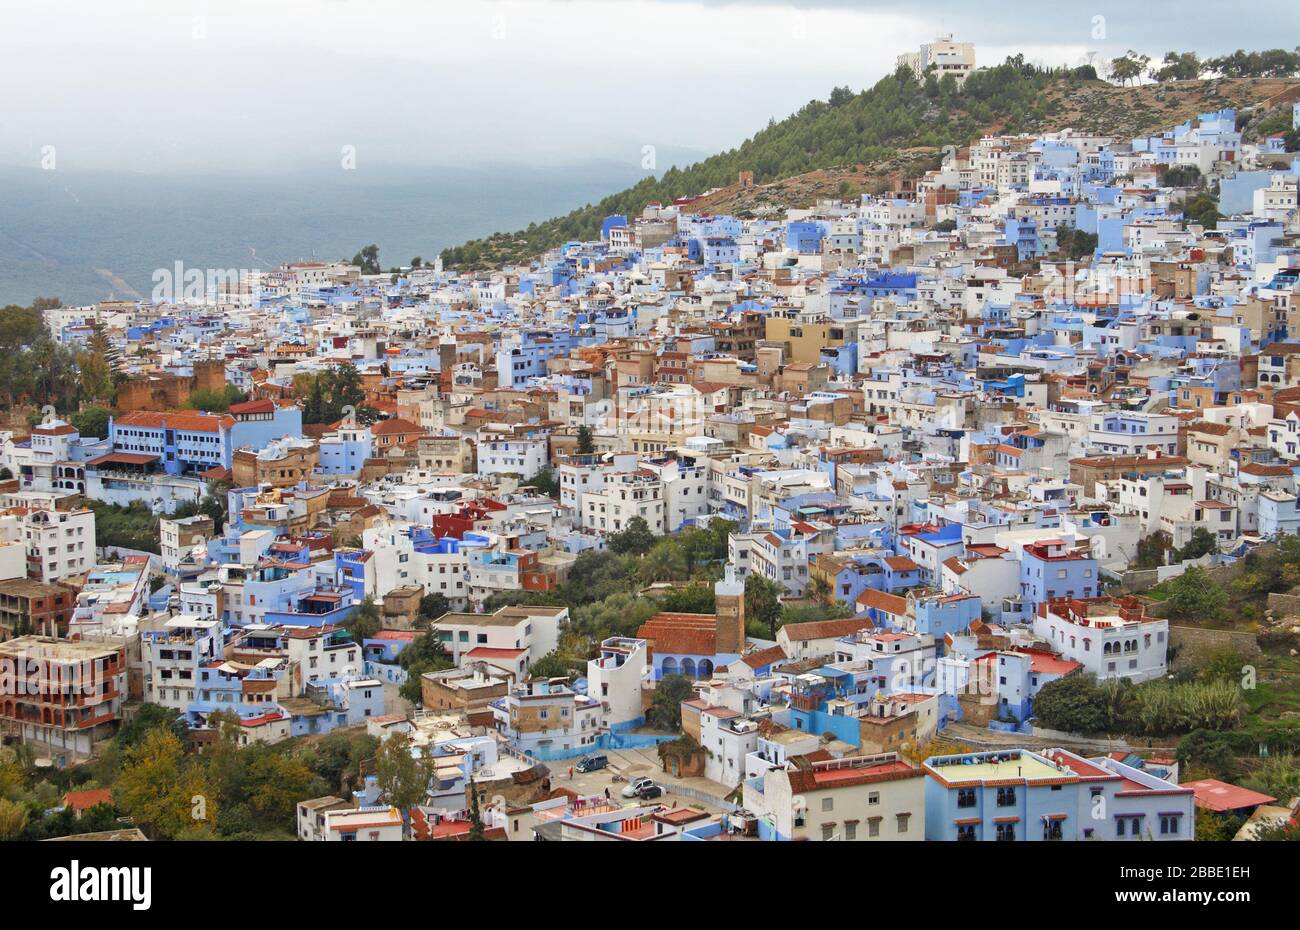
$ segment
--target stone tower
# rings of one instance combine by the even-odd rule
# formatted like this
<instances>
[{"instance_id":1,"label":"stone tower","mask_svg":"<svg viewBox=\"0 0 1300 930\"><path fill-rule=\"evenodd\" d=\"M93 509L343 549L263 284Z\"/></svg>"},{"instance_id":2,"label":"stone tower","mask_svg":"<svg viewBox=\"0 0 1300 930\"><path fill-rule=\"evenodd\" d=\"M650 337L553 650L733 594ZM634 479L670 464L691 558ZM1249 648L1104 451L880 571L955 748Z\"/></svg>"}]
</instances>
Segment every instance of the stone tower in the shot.
<instances>
[{"instance_id":1,"label":"stone tower","mask_svg":"<svg viewBox=\"0 0 1300 930\"><path fill-rule=\"evenodd\" d=\"M193 391L219 391L224 390L226 383L226 365L224 359L197 359L193 362L194 382Z\"/></svg>"},{"instance_id":2,"label":"stone tower","mask_svg":"<svg viewBox=\"0 0 1300 930\"><path fill-rule=\"evenodd\" d=\"M454 337L445 329L438 343L439 363L439 390L444 394L450 394L454 387L454 372L457 356L457 345Z\"/></svg>"},{"instance_id":3,"label":"stone tower","mask_svg":"<svg viewBox=\"0 0 1300 930\"><path fill-rule=\"evenodd\" d=\"M724 579L715 583L716 615L716 653L740 655L744 650L745 633L744 583L736 577L734 567L728 563Z\"/></svg>"}]
</instances>

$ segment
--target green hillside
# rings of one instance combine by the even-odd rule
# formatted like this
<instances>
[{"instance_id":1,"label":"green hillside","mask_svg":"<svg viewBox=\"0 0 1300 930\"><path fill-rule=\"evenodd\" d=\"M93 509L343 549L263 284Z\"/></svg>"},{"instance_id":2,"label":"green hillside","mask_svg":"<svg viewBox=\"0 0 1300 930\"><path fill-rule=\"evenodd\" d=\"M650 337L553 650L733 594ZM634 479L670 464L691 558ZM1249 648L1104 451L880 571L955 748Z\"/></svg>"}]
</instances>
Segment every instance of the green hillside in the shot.
<instances>
[{"instance_id":1,"label":"green hillside","mask_svg":"<svg viewBox=\"0 0 1300 930\"><path fill-rule=\"evenodd\" d=\"M573 239L596 239L603 219L612 214L637 215L649 201L667 202L734 183L740 170L752 170L758 185L821 168L879 161L906 147L966 144L991 125L1009 131L1034 128L1061 106L1058 97L1043 92L1059 83L1067 88L1100 83L1091 67L1072 70L1037 68L1016 55L1003 64L974 73L961 88L952 78L919 80L903 68L856 95L848 87L836 88L827 101L814 100L783 121L773 122L738 147L685 168L672 167L659 178L649 176L632 187L564 215L513 233L500 233L443 251L444 265L472 271L527 260Z\"/></svg>"}]
</instances>

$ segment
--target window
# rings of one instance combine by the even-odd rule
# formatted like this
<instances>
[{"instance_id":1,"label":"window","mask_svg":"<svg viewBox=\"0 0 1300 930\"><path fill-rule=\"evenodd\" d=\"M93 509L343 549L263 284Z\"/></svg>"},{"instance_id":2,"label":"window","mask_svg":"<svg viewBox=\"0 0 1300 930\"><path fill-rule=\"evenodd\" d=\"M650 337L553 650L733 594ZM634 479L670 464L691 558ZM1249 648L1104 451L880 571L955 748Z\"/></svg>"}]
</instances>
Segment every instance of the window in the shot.
<instances>
[{"instance_id":1,"label":"window","mask_svg":"<svg viewBox=\"0 0 1300 930\"><path fill-rule=\"evenodd\" d=\"M1014 806L1016 803L1016 788L1013 786L1004 786L998 788L997 795L997 806L1002 807Z\"/></svg>"},{"instance_id":2,"label":"window","mask_svg":"<svg viewBox=\"0 0 1300 930\"><path fill-rule=\"evenodd\" d=\"M962 824L957 826L957 841L975 841L977 838L974 824Z\"/></svg>"},{"instance_id":3,"label":"window","mask_svg":"<svg viewBox=\"0 0 1300 930\"><path fill-rule=\"evenodd\" d=\"M971 808L976 806L976 792L974 788L960 788L958 791L958 797L957 804L958 808Z\"/></svg>"},{"instance_id":4,"label":"window","mask_svg":"<svg viewBox=\"0 0 1300 930\"><path fill-rule=\"evenodd\" d=\"M856 840L856 831L857 825L855 821L849 821L845 823L845 836L846 840Z\"/></svg>"},{"instance_id":5,"label":"window","mask_svg":"<svg viewBox=\"0 0 1300 930\"><path fill-rule=\"evenodd\" d=\"M1052 819L1044 822L1044 840L1050 841L1063 839L1063 821L1060 819Z\"/></svg>"},{"instance_id":6,"label":"window","mask_svg":"<svg viewBox=\"0 0 1300 930\"><path fill-rule=\"evenodd\" d=\"M830 823L826 824L823 824L821 828L822 840L828 841L833 839L834 831L834 824Z\"/></svg>"},{"instance_id":7,"label":"window","mask_svg":"<svg viewBox=\"0 0 1300 930\"><path fill-rule=\"evenodd\" d=\"M910 813L905 812L896 815L897 827L897 833L904 834L909 831Z\"/></svg>"},{"instance_id":8,"label":"window","mask_svg":"<svg viewBox=\"0 0 1300 930\"><path fill-rule=\"evenodd\" d=\"M1002 842L1013 841L1016 839L1014 823L998 823L996 826L996 840Z\"/></svg>"},{"instance_id":9,"label":"window","mask_svg":"<svg viewBox=\"0 0 1300 930\"><path fill-rule=\"evenodd\" d=\"M873 817L868 820L868 837L877 837L879 836L881 817Z\"/></svg>"},{"instance_id":10,"label":"window","mask_svg":"<svg viewBox=\"0 0 1300 930\"><path fill-rule=\"evenodd\" d=\"M1177 814L1166 814L1160 816L1160 833L1164 836L1178 835L1181 815Z\"/></svg>"},{"instance_id":11,"label":"window","mask_svg":"<svg viewBox=\"0 0 1300 930\"><path fill-rule=\"evenodd\" d=\"M878 805L880 802L880 796L879 792L870 792L868 795L868 805Z\"/></svg>"},{"instance_id":12,"label":"window","mask_svg":"<svg viewBox=\"0 0 1300 930\"><path fill-rule=\"evenodd\" d=\"M824 812L829 812L833 810L833 797L826 797L821 800L821 810Z\"/></svg>"}]
</instances>

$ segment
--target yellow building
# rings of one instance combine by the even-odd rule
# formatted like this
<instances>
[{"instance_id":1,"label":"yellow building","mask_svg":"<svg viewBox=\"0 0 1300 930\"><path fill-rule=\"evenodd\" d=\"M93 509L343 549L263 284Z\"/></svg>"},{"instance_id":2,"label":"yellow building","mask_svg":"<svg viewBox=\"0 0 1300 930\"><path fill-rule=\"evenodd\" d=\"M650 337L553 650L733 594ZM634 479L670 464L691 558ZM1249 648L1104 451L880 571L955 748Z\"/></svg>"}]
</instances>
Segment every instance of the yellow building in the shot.
<instances>
[{"instance_id":1,"label":"yellow building","mask_svg":"<svg viewBox=\"0 0 1300 930\"><path fill-rule=\"evenodd\" d=\"M827 346L845 346L846 334L844 324L826 319L814 321L778 316L768 316L765 325L765 338L767 342L783 343L786 348L786 363L793 362L816 364L820 361L821 350Z\"/></svg>"}]
</instances>

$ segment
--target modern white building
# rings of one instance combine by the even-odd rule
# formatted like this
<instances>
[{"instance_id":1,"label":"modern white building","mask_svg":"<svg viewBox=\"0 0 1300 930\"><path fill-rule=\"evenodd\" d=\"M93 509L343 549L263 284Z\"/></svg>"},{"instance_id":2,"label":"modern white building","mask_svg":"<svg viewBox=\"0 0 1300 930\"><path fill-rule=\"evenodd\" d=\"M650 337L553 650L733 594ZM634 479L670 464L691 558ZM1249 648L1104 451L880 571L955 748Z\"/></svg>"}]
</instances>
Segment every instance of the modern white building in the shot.
<instances>
[{"instance_id":1,"label":"modern white building","mask_svg":"<svg viewBox=\"0 0 1300 930\"><path fill-rule=\"evenodd\" d=\"M85 573L96 564L95 514L90 509L70 510L51 510L33 510L22 519L22 534L27 547L29 576L45 582L50 582Z\"/></svg>"},{"instance_id":2,"label":"modern white building","mask_svg":"<svg viewBox=\"0 0 1300 930\"><path fill-rule=\"evenodd\" d=\"M606 724L612 729L636 724L644 719L642 699L644 686L652 672L648 660L648 648L645 640L623 637L611 637L600 643L600 656L587 662L587 694L601 701L605 708Z\"/></svg>"},{"instance_id":3,"label":"modern white building","mask_svg":"<svg viewBox=\"0 0 1300 930\"><path fill-rule=\"evenodd\" d=\"M922 44L917 52L905 53L897 57L897 67L910 69L918 80L924 80L927 74L933 72L938 79L951 75L960 84L976 69L975 47L973 43L954 41L951 34L938 38L930 43Z\"/></svg>"}]
</instances>

